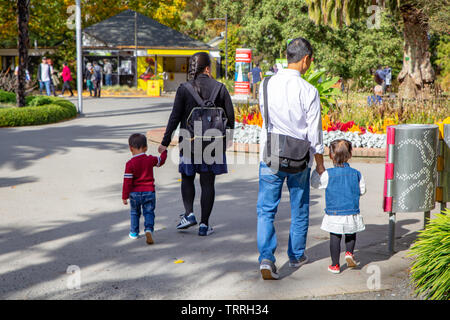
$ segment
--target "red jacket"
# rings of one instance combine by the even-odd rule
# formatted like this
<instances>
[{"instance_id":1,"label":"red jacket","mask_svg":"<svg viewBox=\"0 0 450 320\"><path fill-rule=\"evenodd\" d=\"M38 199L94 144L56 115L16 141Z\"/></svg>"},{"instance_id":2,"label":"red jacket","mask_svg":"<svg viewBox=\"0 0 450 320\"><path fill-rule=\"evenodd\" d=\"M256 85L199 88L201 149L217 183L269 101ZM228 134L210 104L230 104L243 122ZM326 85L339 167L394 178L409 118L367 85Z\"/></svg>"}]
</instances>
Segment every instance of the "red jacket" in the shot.
<instances>
[{"instance_id":1,"label":"red jacket","mask_svg":"<svg viewBox=\"0 0 450 320\"><path fill-rule=\"evenodd\" d=\"M73 80L71 74L70 68L68 66L64 66L62 70L62 77L64 82L67 81L71 81Z\"/></svg>"},{"instance_id":2,"label":"red jacket","mask_svg":"<svg viewBox=\"0 0 450 320\"><path fill-rule=\"evenodd\" d=\"M161 166L165 163L167 156L167 151L165 151L158 157L156 157L142 153L134 156L126 163L124 177L122 196L123 201L124 200L128 199L130 192L142 192L155 191L153 167L157 166L157 167Z\"/></svg>"}]
</instances>

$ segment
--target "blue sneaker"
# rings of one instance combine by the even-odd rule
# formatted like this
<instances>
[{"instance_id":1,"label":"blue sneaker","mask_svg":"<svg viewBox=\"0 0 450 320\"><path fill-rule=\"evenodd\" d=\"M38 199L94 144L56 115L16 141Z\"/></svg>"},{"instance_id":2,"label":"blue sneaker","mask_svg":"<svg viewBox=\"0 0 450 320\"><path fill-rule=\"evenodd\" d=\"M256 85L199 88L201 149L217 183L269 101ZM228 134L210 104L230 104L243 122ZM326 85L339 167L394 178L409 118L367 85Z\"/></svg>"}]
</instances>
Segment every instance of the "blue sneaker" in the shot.
<instances>
[{"instance_id":1,"label":"blue sneaker","mask_svg":"<svg viewBox=\"0 0 450 320\"><path fill-rule=\"evenodd\" d=\"M201 223L199 227L198 235L201 236L207 236L214 232L213 228L209 226L204 225L206 224Z\"/></svg>"},{"instance_id":2,"label":"blue sneaker","mask_svg":"<svg viewBox=\"0 0 450 320\"><path fill-rule=\"evenodd\" d=\"M192 213L191 213L187 216L184 214L181 215L181 220L179 224L178 224L176 228L179 229L186 229L192 226L197 224L197 222L194 214Z\"/></svg>"},{"instance_id":3,"label":"blue sneaker","mask_svg":"<svg viewBox=\"0 0 450 320\"><path fill-rule=\"evenodd\" d=\"M129 238L133 239L137 239L139 238L139 234L134 232L130 232L129 234Z\"/></svg>"}]
</instances>

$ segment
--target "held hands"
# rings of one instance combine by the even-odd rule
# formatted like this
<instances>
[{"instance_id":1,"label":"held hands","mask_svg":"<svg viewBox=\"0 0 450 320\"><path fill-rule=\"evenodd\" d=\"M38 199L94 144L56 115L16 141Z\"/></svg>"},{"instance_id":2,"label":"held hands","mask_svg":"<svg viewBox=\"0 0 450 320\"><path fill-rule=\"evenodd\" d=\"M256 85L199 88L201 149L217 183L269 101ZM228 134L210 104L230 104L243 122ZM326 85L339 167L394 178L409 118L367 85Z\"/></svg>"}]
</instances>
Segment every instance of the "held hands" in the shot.
<instances>
[{"instance_id":1,"label":"held hands","mask_svg":"<svg viewBox=\"0 0 450 320\"><path fill-rule=\"evenodd\" d=\"M128 204L127 199L123 199L123 204L126 205Z\"/></svg>"},{"instance_id":2,"label":"held hands","mask_svg":"<svg viewBox=\"0 0 450 320\"><path fill-rule=\"evenodd\" d=\"M323 165L317 165L316 168L317 173L320 175L324 172L325 172L326 169L325 168Z\"/></svg>"},{"instance_id":3,"label":"held hands","mask_svg":"<svg viewBox=\"0 0 450 320\"><path fill-rule=\"evenodd\" d=\"M160 144L158 148L158 151L160 154L167 150L167 147L164 146Z\"/></svg>"}]
</instances>

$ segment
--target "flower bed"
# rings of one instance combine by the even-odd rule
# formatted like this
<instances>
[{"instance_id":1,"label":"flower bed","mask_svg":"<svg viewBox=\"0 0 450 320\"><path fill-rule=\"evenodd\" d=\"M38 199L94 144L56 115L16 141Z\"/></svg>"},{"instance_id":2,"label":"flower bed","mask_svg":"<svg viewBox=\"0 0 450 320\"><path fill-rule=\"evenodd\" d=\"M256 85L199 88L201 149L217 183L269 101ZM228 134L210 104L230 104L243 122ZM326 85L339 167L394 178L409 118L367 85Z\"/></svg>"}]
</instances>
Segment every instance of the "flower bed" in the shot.
<instances>
[{"instance_id":1,"label":"flower bed","mask_svg":"<svg viewBox=\"0 0 450 320\"><path fill-rule=\"evenodd\" d=\"M386 140L386 135L368 132L363 134L356 132L345 132L338 130L333 131L323 131L323 144L328 147L333 140L343 138L352 142L353 147L360 148L385 148ZM258 125L250 125L236 122L235 125L234 138L234 142L249 144L258 144L260 135L261 129Z\"/></svg>"}]
</instances>

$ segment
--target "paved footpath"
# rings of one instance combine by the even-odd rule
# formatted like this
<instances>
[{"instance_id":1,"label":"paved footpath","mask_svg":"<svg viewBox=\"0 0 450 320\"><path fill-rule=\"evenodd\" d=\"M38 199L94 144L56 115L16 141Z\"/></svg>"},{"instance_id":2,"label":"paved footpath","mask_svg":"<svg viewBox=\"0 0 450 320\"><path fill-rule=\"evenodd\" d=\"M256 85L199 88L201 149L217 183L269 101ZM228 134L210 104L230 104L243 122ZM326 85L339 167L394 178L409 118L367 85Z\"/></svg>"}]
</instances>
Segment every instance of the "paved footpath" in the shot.
<instances>
[{"instance_id":1,"label":"paved footpath","mask_svg":"<svg viewBox=\"0 0 450 320\"><path fill-rule=\"evenodd\" d=\"M381 209L384 169L383 160L370 161L354 159L351 164L365 175L368 192L360 201L367 230L358 235L355 254L361 266L354 270L347 269L342 255L343 273L336 275L328 272L329 258L328 234L320 229L324 205L324 191L311 190L310 224L306 253L311 261L298 269L290 269L286 252L290 217L288 192L285 188L276 221L278 235L277 264L282 278L278 281L262 281L258 270L256 242L256 205L258 185L257 155L229 154L229 174L217 177L216 200L211 220L215 233L208 237L198 237L197 226L178 233L175 228L183 208L181 200L176 148L170 148L168 161L164 167L156 169L157 193L155 244L149 247L143 238L133 241L128 238L129 222L129 207L122 204L121 193L124 165L130 157L127 140L131 133L146 131L166 125L173 101L169 98L104 98L85 100L83 117L52 125L15 128L0 128L0 299L312 299L337 295L369 292L374 298L404 280L411 260L406 256L407 250L423 224L423 213L398 214L396 252L392 257L387 254L388 217ZM66 273L70 265L80 272L74 274ZM199 188L194 209L199 212ZM155 154L157 145L151 144L148 152ZM72 288L77 278L81 279L79 288Z\"/></svg>"}]
</instances>

